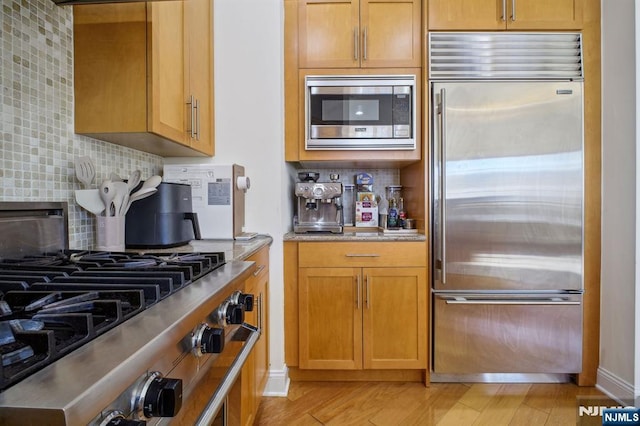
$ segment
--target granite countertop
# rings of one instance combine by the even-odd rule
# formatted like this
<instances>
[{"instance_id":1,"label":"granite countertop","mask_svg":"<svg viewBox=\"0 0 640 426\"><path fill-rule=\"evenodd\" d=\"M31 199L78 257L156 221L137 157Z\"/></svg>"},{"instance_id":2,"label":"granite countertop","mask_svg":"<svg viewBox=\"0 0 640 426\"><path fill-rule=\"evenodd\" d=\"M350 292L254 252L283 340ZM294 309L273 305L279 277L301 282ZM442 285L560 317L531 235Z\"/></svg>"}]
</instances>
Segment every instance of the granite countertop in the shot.
<instances>
[{"instance_id":1,"label":"granite countertop","mask_svg":"<svg viewBox=\"0 0 640 426\"><path fill-rule=\"evenodd\" d=\"M246 259L267 245L271 245L273 240L271 236L267 235L259 235L249 240L222 240L214 239L192 240L188 244L176 247L160 249L135 250L140 252L169 253L216 252L225 252L225 261L241 261Z\"/></svg>"},{"instance_id":2,"label":"granite countertop","mask_svg":"<svg viewBox=\"0 0 640 426\"><path fill-rule=\"evenodd\" d=\"M315 233L297 234L291 231L283 236L284 241L370 241L374 242L395 241L426 241L426 235L419 233L414 234L392 233L384 233L375 229L368 230L355 230L349 229L341 234L321 233Z\"/></svg>"}]
</instances>

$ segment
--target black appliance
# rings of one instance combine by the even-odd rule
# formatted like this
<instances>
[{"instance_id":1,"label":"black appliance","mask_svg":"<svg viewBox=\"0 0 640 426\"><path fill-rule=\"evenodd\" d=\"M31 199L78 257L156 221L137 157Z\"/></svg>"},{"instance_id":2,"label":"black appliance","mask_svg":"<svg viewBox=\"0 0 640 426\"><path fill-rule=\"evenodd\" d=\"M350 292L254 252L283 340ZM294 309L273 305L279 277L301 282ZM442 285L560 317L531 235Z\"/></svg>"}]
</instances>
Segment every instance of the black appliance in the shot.
<instances>
[{"instance_id":1,"label":"black appliance","mask_svg":"<svg viewBox=\"0 0 640 426\"><path fill-rule=\"evenodd\" d=\"M201 239L197 213L192 212L192 199L191 186L186 184L162 182L157 188L157 192L150 196L132 203L130 208L126 215L125 236L125 244L127 248L169 248L183 245L194 239Z\"/></svg>"}]
</instances>

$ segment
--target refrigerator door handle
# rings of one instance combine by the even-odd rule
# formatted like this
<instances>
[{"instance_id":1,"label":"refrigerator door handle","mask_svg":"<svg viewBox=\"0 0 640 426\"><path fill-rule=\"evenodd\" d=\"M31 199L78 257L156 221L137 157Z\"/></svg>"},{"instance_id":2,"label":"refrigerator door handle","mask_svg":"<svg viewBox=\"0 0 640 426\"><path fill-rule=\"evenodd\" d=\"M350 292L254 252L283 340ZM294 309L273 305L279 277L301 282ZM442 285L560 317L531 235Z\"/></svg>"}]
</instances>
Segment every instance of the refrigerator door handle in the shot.
<instances>
[{"instance_id":1,"label":"refrigerator door handle","mask_svg":"<svg viewBox=\"0 0 640 426\"><path fill-rule=\"evenodd\" d=\"M447 122L446 111L446 88L440 89L440 136L439 140L440 148L440 167L439 190L440 194L439 198L440 216L440 249L441 259L440 264L441 268L441 284L446 286L446 181L446 126Z\"/></svg>"},{"instance_id":2,"label":"refrigerator door handle","mask_svg":"<svg viewBox=\"0 0 640 426\"><path fill-rule=\"evenodd\" d=\"M484 299L478 298L468 299L464 297L457 297L442 297L445 301L446 304L470 305L580 305L581 301L569 300L566 298L559 297L537 298L533 299L519 298L488 298Z\"/></svg>"}]
</instances>

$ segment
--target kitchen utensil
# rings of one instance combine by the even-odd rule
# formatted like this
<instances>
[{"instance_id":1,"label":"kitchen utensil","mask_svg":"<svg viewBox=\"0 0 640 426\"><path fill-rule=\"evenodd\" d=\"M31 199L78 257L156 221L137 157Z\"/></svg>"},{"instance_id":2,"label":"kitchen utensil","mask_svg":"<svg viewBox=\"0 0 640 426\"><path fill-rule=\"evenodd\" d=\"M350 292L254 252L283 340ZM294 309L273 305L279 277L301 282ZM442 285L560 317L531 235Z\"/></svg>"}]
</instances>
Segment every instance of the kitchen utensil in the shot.
<instances>
[{"instance_id":1,"label":"kitchen utensil","mask_svg":"<svg viewBox=\"0 0 640 426\"><path fill-rule=\"evenodd\" d=\"M75 193L76 202L82 207L88 211L96 215L103 214L101 213L105 210L105 206L101 197L99 189L87 189L83 190L76 190Z\"/></svg>"},{"instance_id":2,"label":"kitchen utensil","mask_svg":"<svg viewBox=\"0 0 640 426\"><path fill-rule=\"evenodd\" d=\"M142 187L140 188L141 190L145 188L156 188L162 181L162 177L158 176L159 175L154 175L149 178L145 181L143 183Z\"/></svg>"},{"instance_id":3,"label":"kitchen utensil","mask_svg":"<svg viewBox=\"0 0 640 426\"><path fill-rule=\"evenodd\" d=\"M90 157L86 156L76 157L75 164L75 170L77 179L81 182L86 189L89 189L95 177L95 167Z\"/></svg>"},{"instance_id":4,"label":"kitchen utensil","mask_svg":"<svg viewBox=\"0 0 640 426\"><path fill-rule=\"evenodd\" d=\"M127 203L129 198L129 193L128 184L123 181L112 181L111 185L115 193L111 204L113 208L112 210L114 216L120 216L124 213L123 206L126 198Z\"/></svg>"},{"instance_id":5,"label":"kitchen utensil","mask_svg":"<svg viewBox=\"0 0 640 426\"><path fill-rule=\"evenodd\" d=\"M134 170L130 175L127 182L130 194L139 184L141 179L141 171L139 170Z\"/></svg>"},{"instance_id":6,"label":"kitchen utensil","mask_svg":"<svg viewBox=\"0 0 640 426\"><path fill-rule=\"evenodd\" d=\"M112 182L116 182L123 181L123 179L116 173L115 172L111 172L110 175L110 179Z\"/></svg>"},{"instance_id":7,"label":"kitchen utensil","mask_svg":"<svg viewBox=\"0 0 640 426\"><path fill-rule=\"evenodd\" d=\"M113 216L111 209L112 202L115 195L115 192L111 180L104 180L100 186L100 196L105 206L105 216Z\"/></svg>"},{"instance_id":8,"label":"kitchen utensil","mask_svg":"<svg viewBox=\"0 0 640 426\"><path fill-rule=\"evenodd\" d=\"M149 196L157 192L157 188L141 188L141 189L132 194L131 195L128 202L127 206L124 212L125 215L133 202L140 200Z\"/></svg>"},{"instance_id":9,"label":"kitchen utensil","mask_svg":"<svg viewBox=\"0 0 640 426\"><path fill-rule=\"evenodd\" d=\"M128 202L124 210L124 215L128 211L130 206L133 202L147 197L158 191L156 188L162 181L162 177L155 175L149 178L143 182L142 186L136 191L131 194ZM134 189L137 185L133 187Z\"/></svg>"}]
</instances>

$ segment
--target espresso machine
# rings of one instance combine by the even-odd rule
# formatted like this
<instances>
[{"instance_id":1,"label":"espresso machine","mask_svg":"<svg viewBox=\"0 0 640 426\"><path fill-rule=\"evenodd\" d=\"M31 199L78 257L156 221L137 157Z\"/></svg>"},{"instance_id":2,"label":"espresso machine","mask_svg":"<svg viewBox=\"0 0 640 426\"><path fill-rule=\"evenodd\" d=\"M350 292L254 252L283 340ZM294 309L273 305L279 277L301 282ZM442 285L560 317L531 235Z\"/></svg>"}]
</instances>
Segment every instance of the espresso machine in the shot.
<instances>
[{"instance_id":1,"label":"espresso machine","mask_svg":"<svg viewBox=\"0 0 640 426\"><path fill-rule=\"evenodd\" d=\"M310 172L302 172L297 175L300 181L295 183L296 207L296 212L293 223L295 233L323 232L338 233L343 233L343 217L342 200L343 188L342 183L338 182L339 176L335 174L330 175L331 182L317 182L320 173Z\"/></svg>"}]
</instances>

